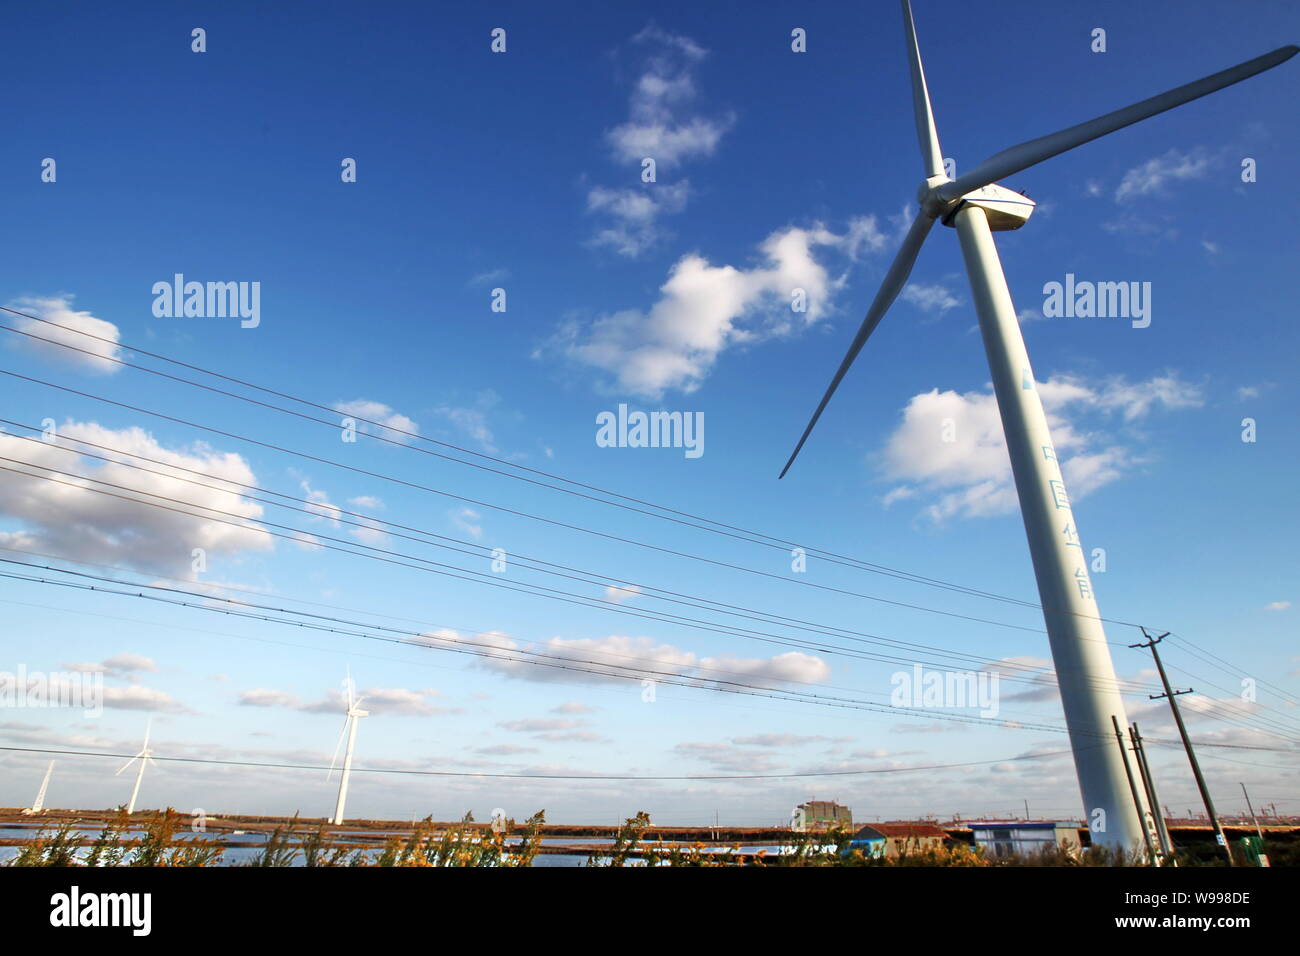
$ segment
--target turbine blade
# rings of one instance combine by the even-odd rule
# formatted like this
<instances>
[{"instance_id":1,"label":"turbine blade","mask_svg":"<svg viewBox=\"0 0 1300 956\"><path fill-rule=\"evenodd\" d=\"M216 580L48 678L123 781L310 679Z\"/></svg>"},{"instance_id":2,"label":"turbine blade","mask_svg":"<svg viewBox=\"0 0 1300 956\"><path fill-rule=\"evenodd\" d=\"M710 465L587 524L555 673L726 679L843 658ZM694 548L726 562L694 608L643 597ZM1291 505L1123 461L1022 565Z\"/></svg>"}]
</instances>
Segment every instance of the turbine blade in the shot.
<instances>
[{"instance_id":1,"label":"turbine blade","mask_svg":"<svg viewBox=\"0 0 1300 956\"><path fill-rule=\"evenodd\" d=\"M941 188L938 193L944 200L952 200L1080 145L1236 83L1281 64L1300 51L1300 47L1288 45L1230 68L1080 124L1003 150Z\"/></svg>"},{"instance_id":2,"label":"turbine blade","mask_svg":"<svg viewBox=\"0 0 1300 956\"><path fill-rule=\"evenodd\" d=\"M125 771L139 758L139 754L138 756L132 758L124 765L117 771L116 771L114 775L119 775Z\"/></svg>"},{"instance_id":3,"label":"turbine blade","mask_svg":"<svg viewBox=\"0 0 1300 956\"><path fill-rule=\"evenodd\" d=\"M909 0L902 0L903 14L907 37L907 45L911 77L913 100L918 139L927 178L944 172L943 160L924 73Z\"/></svg>"},{"instance_id":4,"label":"turbine blade","mask_svg":"<svg viewBox=\"0 0 1300 956\"><path fill-rule=\"evenodd\" d=\"M921 247L935 220L919 212L900 247L869 309L844 358L779 477L783 478L793 463L837 388L868 338L905 285Z\"/></svg>"},{"instance_id":5,"label":"turbine blade","mask_svg":"<svg viewBox=\"0 0 1300 956\"><path fill-rule=\"evenodd\" d=\"M327 780L332 779L332 775L337 759L338 754L349 724L351 717L345 717L344 724L339 736L332 756L329 773L327 775Z\"/></svg>"}]
</instances>

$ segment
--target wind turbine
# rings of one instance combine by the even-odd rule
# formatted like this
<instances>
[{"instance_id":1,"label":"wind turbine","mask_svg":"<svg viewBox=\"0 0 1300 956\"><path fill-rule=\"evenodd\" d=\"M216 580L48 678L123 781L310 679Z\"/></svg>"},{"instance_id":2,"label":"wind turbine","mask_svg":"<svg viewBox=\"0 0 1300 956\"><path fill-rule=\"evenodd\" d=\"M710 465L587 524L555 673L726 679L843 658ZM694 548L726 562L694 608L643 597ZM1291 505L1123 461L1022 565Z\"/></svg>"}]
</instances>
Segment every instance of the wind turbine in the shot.
<instances>
[{"instance_id":1,"label":"wind turbine","mask_svg":"<svg viewBox=\"0 0 1300 956\"><path fill-rule=\"evenodd\" d=\"M146 765L156 765L151 756L153 752L149 747L149 741L152 720L151 717L147 725L146 734L142 748L137 754L114 774L119 775L130 767L132 763L139 760L139 767L135 783L127 810L128 815L134 812L136 802L141 785Z\"/></svg>"},{"instance_id":2,"label":"wind turbine","mask_svg":"<svg viewBox=\"0 0 1300 956\"><path fill-rule=\"evenodd\" d=\"M49 764L38 793L31 807L21 811L23 815L33 815L38 814L43 811L43 806L48 787L56 761L51 760Z\"/></svg>"},{"instance_id":3,"label":"wind turbine","mask_svg":"<svg viewBox=\"0 0 1300 956\"><path fill-rule=\"evenodd\" d=\"M369 712L359 708L363 698L354 698L354 686L349 671L345 683L347 694L347 707L344 727L340 734L331 762L330 771L331 776L340 747L346 734L347 741L335 813L331 822L335 825L342 825L344 821L344 813L353 755L357 729L357 720L369 716Z\"/></svg>"},{"instance_id":4,"label":"wind turbine","mask_svg":"<svg viewBox=\"0 0 1300 956\"><path fill-rule=\"evenodd\" d=\"M902 0L916 126L925 176L917 193L920 209L842 361L780 476L786 474L862 347L906 283L924 240L937 220L957 230L970 283L1012 467L1084 803L1095 842L1132 849L1141 844L1149 818L1147 808L1135 806L1119 748L1105 745L1112 733L1111 716L1127 727L1124 708L1059 464L992 233L1022 227L1034 210L1034 202L994 182L1066 151L1277 66L1300 51L1290 45L1097 118L1003 150L953 180L946 175L919 50L909 0Z\"/></svg>"}]
</instances>

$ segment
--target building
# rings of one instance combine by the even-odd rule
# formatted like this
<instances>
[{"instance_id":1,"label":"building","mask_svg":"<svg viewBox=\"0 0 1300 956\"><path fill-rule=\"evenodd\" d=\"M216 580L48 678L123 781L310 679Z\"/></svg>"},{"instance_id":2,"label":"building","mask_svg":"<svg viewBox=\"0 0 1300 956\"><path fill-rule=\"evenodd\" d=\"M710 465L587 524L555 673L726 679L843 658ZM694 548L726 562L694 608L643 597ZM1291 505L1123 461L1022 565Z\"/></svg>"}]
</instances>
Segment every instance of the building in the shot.
<instances>
[{"instance_id":1,"label":"building","mask_svg":"<svg viewBox=\"0 0 1300 956\"><path fill-rule=\"evenodd\" d=\"M867 856L896 858L900 856L942 850L949 835L938 825L926 823L876 823L863 826L855 834L848 847L849 851L860 850Z\"/></svg>"},{"instance_id":2,"label":"building","mask_svg":"<svg viewBox=\"0 0 1300 956\"><path fill-rule=\"evenodd\" d=\"M835 826L851 827L853 822L851 809L832 801L809 801L799 805L798 810L802 815L803 824L806 829L824 829Z\"/></svg>"},{"instance_id":3,"label":"building","mask_svg":"<svg viewBox=\"0 0 1300 956\"><path fill-rule=\"evenodd\" d=\"M1073 855L1081 852L1081 842L1077 823L1068 822L987 821L969 823L976 847L982 847L986 855L991 858L1010 855L1033 856L1055 847Z\"/></svg>"}]
</instances>

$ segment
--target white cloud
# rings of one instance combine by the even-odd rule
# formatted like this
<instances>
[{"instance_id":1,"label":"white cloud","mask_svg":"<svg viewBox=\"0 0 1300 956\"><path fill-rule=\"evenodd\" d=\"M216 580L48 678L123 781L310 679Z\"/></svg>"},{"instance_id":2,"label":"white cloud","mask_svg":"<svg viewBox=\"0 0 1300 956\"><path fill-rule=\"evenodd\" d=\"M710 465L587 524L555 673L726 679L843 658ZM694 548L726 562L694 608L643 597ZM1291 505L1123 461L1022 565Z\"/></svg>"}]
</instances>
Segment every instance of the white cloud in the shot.
<instances>
[{"instance_id":1,"label":"white cloud","mask_svg":"<svg viewBox=\"0 0 1300 956\"><path fill-rule=\"evenodd\" d=\"M370 687L357 690L356 696L362 707L372 715L426 716L456 712L447 708L432 706L427 699L437 695L436 691L401 688L384 688ZM335 714L342 716L348 707L343 690L332 690L313 703L302 703L295 695L273 690L255 690L240 695L240 703L252 706L282 707L295 709L306 713Z\"/></svg>"},{"instance_id":2,"label":"white cloud","mask_svg":"<svg viewBox=\"0 0 1300 956\"><path fill-rule=\"evenodd\" d=\"M136 685L127 687L104 687L103 692L103 705L107 708L178 713L190 713L191 709L163 691Z\"/></svg>"},{"instance_id":3,"label":"white cloud","mask_svg":"<svg viewBox=\"0 0 1300 956\"><path fill-rule=\"evenodd\" d=\"M108 429L97 424L68 421L58 427L59 444L0 434L0 456L94 477L102 481L172 499L183 504L143 496L137 500L179 509L174 511L135 501L130 492L63 475L49 475L55 481L0 471L0 514L16 519L22 527L16 532L0 534L0 544L59 555L74 561L121 565L177 577L192 578L193 548L203 549L209 562L216 556L271 551L274 538L250 523L263 514L261 505L243 498L235 488L225 491L189 483L190 470L167 474L170 465L208 474L205 483L219 485L223 479L251 486L258 483L247 462L237 453L219 452L200 442L182 450L164 447L142 428ZM81 457L68 439L79 439L155 460L146 466L164 474L145 473L118 462L101 463ZM184 513L187 504L208 507L233 514ZM121 497L97 493L86 488L97 488ZM99 447L93 453L115 457ZM36 469L25 469L34 474L50 474Z\"/></svg>"},{"instance_id":4,"label":"white cloud","mask_svg":"<svg viewBox=\"0 0 1300 956\"><path fill-rule=\"evenodd\" d=\"M499 744L476 748L473 752L477 754L492 756L509 756L527 753L534 753L538 752L538 748L518 745L504 744Z\"/></svg>"},{"instance_id":5,"label":"white cloud","mask_svg":"<svg viewBox=\"0 0 1300 956\"><path fill-rule=\"evenodd\" d=\"M690 195L690 181L683 180L674 184L645 183L637 187L614 189L598 186L589 191L587 199L587 212L608 216L611 221L597 230L591 241L592 245L609 247L624 257L634 258L668 236L657 221L663 216L678 213L684 209Z\"/></svg>"},{"instance_id":6,"label":"white cloud","mask_svg":"<svg viewBox=\"0 0 1300 956\"><path fill-rule=\"evenodd\" d=\"M551 709L553 713L564 714L582 714L594 712L595 708L577 701L570 701Z\"/></svg>"},{"instance_id":7,"label":"white cloud","mask_svg":"<svg viewBox=\"0 0 1300 956\"><path fill-rule=\"evenodd\" d=\"M33 319L6 313L5 318L14 326L24 332L83 350L78 351L23 336L10 336L13 346L40 354L46 358L74 365L88 371L110 374L118 371L123 367L110 360L122 357L118 343L120 335L117 325L84 311L77 311L72 308L73 295L23 298L9 303L11 308L38 316L65 328L60 329ZM102 341L89 335L110 340Z\"/></svg>"},{"instance_id":8,"label":"white cloud","mask_svg":"<svg viewBox=\"0 0 1300 956\"><path fill-rule=\"evenodd\" d=\"M273 689L257 688L247 691L241 692L238 697L238 703L243 706L264 707L296 707L300 705L298 698L289 693Z\"/></svg>"},{"instance_id":9,"label":"white cloud","mask_svg":"<svg viewBox=\"0 0 1300 956\"><path fill-rule=\"evenodd\" d=\"M935 390L912 397L903 411L903 421L889 438L884 451L884 475L899 484L885 496L885 504L926 493L933 501L924 511L935 522L954 516L973 517L1009 513L1018 506L996 400L991 391L963 393ZM1130 423L1149 414L1154 408L1177 409L1197 407L1203 402L1199 391L1171 374L1136 383L1113 378L1094 386L1074 377L1059 377L1038 385L1070 495L1076 500L1119 478L1142 460L1120 444L1103 442L1103 436L1083 430L1078 422L1090 415L1103 422L1112 415Z\"/></svg>"},{"instance_id":10,"label":"white cloud","mask_svg":"<svg viewBox=\"0 0 1300 956\"><path fill-rule=\"evenodd\" d=\"M479 513L468 507L462 507L451 511L447 514L453 525L477 541L482 538L483 530L482 525L478 523L481 517Z\"/></svg>"},{"instance_id":11,"label":"white cloud","mask_svg":"<svg viewBox=\"0 0 1300 956\"><path fill-rule=\"evenodd\" d=\"M889 244L889 236L880 230L877 217L873 215L857 216L850 220L844 238L844 250L851 260L858 261L863 251L872 252L880 252Z\"/></svg>"},{"instance_id":12,"label":"white cloud","mask_svg":"<svg viewBox=\"0 0 1300 956\"><path fill-rule=\"evenodd\" d=\"M616 157L623 161L640 163L643 157L653 157L660 166L670 166L690 157L711 155L734 120L729 116L710 118L690 114L690 107L697 94L694 75L695 67L706 55L706 51L689 38L673 35L654 27L646 27L632 41L647 51L647 59L630 98L628 120L607 132L606 137Z\"/></svg>"},{"instance_id":13,"label":"white cloud","mask_svg":"<svg viewBox=\"0 0 1300 956\"><path fill-rule=\"evenodd\" d=\"M926 312L936 312L940 314L958 305L960 301L945 287L937 284L931 285L912 283L906 286L901 293L901 297Z\"/></svg>"},{"instance_id":14,"label":"white cloud","mask_svg":"<svg viewBox=\"0 0 1300 956\"><path fill-rule=\"evenodd\" d=\"M387 428L378 429L359 420L357 424L357 430L366 434L375 434L393 441L405 441L409 438L397 432L419 433L418 425L410 418L397 412L389 406L380 402L364 399L358 399L345 402L338 402L333 406L345 415L374 422ZM398 431L387 431L392 428Z\"/></svg>"},{"instance_id":15,"label":"white cloud","mask_svg":"<svg viewBox=\"0 0 1300 956\"><path fill-rule=\"evenodd\" d=\"M708 657L648 638L617 635L596 639L575 639L553 638L540 647L523 648L505 633L493 632L475 637L475 643L492 645L504 652L500 658L483 658L479 666L513 677L540 682L576 682L599 683L628 677L628 669L682 675L701 686L716 686L722 681L751 683L776 688L791 683L823 683L830 678L830 667L822 658L800 652L788 652L769 658L744 658L727 655ZM583 672L531 665L529 656L520 650L534 650L548 664L571 662Z\"/></svg>"},{"instance_id":16,"label":"white cloud","mask_svg":"<svg viewBox=\"0 0 1300 956\"><path fill-rule=\"evenodd\" d=\"M604 599L612 603L622 604L642 593L642 589L636 585L618 586L611 586L606 587L604 594Z\"/></svg>"},{"instance_id":17,"label":"white cloud","mask_svg":"<svg viewBox=\"0 0 1300 956\"><path fill-rule=\"evenodd\" d=\"M305 497L306 505L305 509L314 521L326 521L336 528L340 526L339 518L341 509L329 501L327 493L319 489L312 488L306 479L300 481L300 487Z\"/></svg>"},{"instance_id":18,"label":"white cloud","mask_svg":"<svg viewBox=\"0 0 1300 956\"><path fill-rule=\"evenodd\" d=\"M674 752L681 756L700 760L720 771L757 773L774 771L779 767L768 754L738 749L731 742L683 742L675 745Z\"/></svg>"},{"instance_id":19,"label":"white cloud","mask_svg":"<svg viewBox=\"0 0 1300 956\"><path fill-rule=\"evenodd\" d=\"M817 246L845 247L846 237L832 233L819 224L809 228L792 227L772 233L760 246L763 262L749 270L728 265L715 266L699 254L684 255L673 267L657 302L645 311L630 309L603 316L584 329L570 324L556 339L571 360L609 372L621 390L656 399L668 388L689 393L698 388L726 347L786 334L814 324L829 310L831 292L840 285L812 255ZM806 295L806 312L792 311L793 290L802 288Z\"/></svg>"},{"instance_id":20,"label":"white cloud","mask_svg":"<svg viewBox=\"0 0 1300 956\"><path fill-rule=\"evenodd\" d=\"M474 405L465 407L446 405L435 408L435 413L445 419L457 430L478 444L485 453L496 455L498 451L488 419L489 411L499 403L499 396L489 388L478 395Z\"/></svg>"},{"instance_id":21,"label":"white cloud","mask_svg":"<svg viewBox=\"0 0 1300 956\"><path fill-rule=\"evenodd\" d=\"M1209 171L1212 160L1205 151L1198 148L1186 153L1173 148L1161 156L1149 160L1139 166L1129 170L1124 176L1115 194L1115 202L1123 202L1138 196L1163 193L1167 184L1172 181L1182 181L1201 178Z\"/></svg>"},{"instance_id":22,"label":"white cloud","mask_svg":"<svg viewBox=\"0 0 1300 956\"><path fill-rule=\"evenodd\" d=\"M593 187L587 193L587 211L604 219L589 243L594 246L609 247L620 255L633 259L670 235L659 223L662 218L683 211L692 192L689 181L661 182L660 173L691 158L711 155L732 122L731 116L711 119L692 113L691 106L696 97L694 70L706 52L691 40L649 26L632 40L645 57L630 99L628 120L605 133L617 161L636 165L638 174L644 173L643 161L648 158L655 160L655 180L624 188Z\"/></svg>"},{"instance_id":23,"label":"white cloud","mask_svg":"<svg viewBox=\"0 0 1300 956\"><path fill-rule=\"evenodd\" d=\"M101 673L111 676L125 676L140 672L154 672L158 670L156 663L150 658L128 653L115 655L97 663L73 663L64 665L68 670L84 673Z\"/></svg>"},{"instance_id":24,"label":"white cloud","mask_svg":"<svg viewBox=\"0 0 1300 956\"><path fill-rule=\"evenodd\" d=\"M573 729L581 726L581 722L566 718L528 718L499 722L497 726L512 732L527 733L539 733Z\"/></svg>"},{"instance_id":25,"label":"white cloud","mask_svg":"<svg viewBox=\"0 0 1300 956\"><path fill-rule=\"evenodd\" d=\"M509 270L502 268L497 268L474 275L469 281L469 284L475 286L498 282L508 278L510 274Z\"/></svg>"},{"instance_id":26,"label":"white cloud","mask_svg":"<svg viewBox=\"0 0 1300 956\"><path fill-rule=\"evenodd\" d=\"M1289 609L1292 605L1292 602L1288 601L1277 601L1269 603L1265 607L1265 609L1271 611L1281 611Z\"/></svg>"}]
</instances>

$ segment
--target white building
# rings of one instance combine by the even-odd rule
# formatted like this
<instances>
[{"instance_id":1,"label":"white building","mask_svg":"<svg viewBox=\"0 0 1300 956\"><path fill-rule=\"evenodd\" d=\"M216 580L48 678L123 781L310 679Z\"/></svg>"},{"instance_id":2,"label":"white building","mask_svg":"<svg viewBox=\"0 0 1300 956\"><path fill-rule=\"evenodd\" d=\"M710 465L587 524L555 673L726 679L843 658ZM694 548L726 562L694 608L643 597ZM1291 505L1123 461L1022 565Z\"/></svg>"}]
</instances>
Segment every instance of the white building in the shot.
<instances>
[{"instance_id":1,"label":"white building","mask_svg":"<svg viewBox=\"0 0 1300 956\"><path fill-rule=\"evenodd\" d=\"M990 821L969 823L977 847L983 847L986 857L995 858L1009 855L1034 856L1054 846L1072 854L1080 853L1081 845L1077 823L1064 822Z\"/></svg>"}]
</instances>

